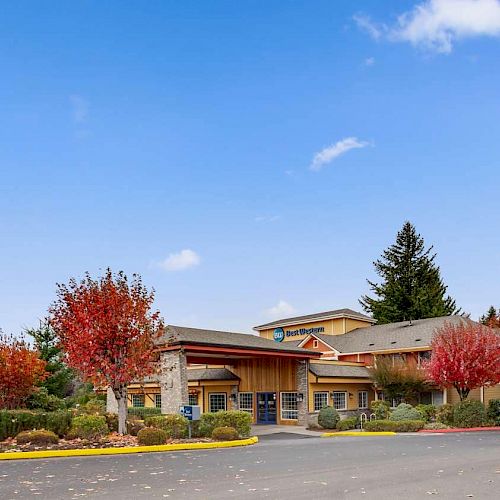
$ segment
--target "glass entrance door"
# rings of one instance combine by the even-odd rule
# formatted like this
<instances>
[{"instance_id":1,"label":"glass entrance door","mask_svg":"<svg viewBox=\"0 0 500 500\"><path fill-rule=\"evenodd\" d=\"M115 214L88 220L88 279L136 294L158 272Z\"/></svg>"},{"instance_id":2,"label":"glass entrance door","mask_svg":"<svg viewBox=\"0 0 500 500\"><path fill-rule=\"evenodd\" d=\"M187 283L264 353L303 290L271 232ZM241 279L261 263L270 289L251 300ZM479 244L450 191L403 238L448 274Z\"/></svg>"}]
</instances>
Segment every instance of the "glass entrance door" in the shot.
<instances>
[{"instance_id":1,"label":"glass entrance door","mask_svg":"<svg viewBox=\"0 0 500 500\"><path fill-rule=\"evenodd\" d=\"M264 424L276 424L277 407L276 397L276 393L257 393L257 423Z\"/></svg>"}]
</instances>

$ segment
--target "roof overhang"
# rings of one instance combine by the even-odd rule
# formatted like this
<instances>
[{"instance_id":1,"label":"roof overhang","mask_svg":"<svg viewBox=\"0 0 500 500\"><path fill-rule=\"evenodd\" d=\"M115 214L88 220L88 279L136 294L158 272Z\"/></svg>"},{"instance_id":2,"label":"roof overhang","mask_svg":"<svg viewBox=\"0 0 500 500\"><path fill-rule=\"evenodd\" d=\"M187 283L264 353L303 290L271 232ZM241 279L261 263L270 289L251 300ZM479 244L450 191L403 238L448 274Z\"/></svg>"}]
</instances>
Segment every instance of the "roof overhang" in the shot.
<instances>
[{"instance_id":1,"label":"roof overhang","mask_svg":"<svg viewBox=\"0 0 500 500\"><path fill-rule=\"evenodd\" d=\"M339 355L343 356L347 355L368 354L374 354L372 355L383 354L404 353L413 352L426 351L431 350L431 346L425 345L426 346L410 347L406 347L396 348L381 350L357 351L349 352L340 352Z\"/></svg>"}]
</instances>

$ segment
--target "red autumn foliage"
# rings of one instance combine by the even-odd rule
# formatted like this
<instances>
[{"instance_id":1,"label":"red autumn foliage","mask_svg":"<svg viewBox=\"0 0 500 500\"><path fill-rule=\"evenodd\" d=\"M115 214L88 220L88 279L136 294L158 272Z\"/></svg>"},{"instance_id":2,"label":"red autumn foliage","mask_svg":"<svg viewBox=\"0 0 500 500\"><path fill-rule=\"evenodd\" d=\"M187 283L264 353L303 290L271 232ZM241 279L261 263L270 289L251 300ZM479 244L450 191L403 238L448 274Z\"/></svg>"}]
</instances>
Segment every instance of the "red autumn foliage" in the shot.
<instances>
[{"instance_id":1,"label":"red autumn foliage","mask_svg":"<svg viewBox=\"0 0 500 500\"><path fill-rule=\"evenodd\" d=\"M12 409L23 407L28 397L36 390L36 386L45 379L48 374L45 370L46 362L40 359L37 351L33 349L27 344L23 338L15 338L12 336L1 335L0 338L0 409Z\"/></svg>"},{"instance_id":2,"label":"red autumn foliage","mask_svg":"<svg viewBox=\"0 0 500 500\"><path fill-rule=\"evenodd\" d=\"M134 380L140 380L154 371L154 353L155 341L163 333L163 322L158 311L151 313L151 307L154 300L154 291L148 292L138 275L134 275L130 284L124 273L120 272L114 275L109 268L103 277L92 279L88 273L81 282L71 279L67 285L58 284L57 299L50 309L52 325L66 354L68 365L81 373L83 378L101 387L111 387L118 402L119 410L119 431L124 433L126 413L127 387Z\"/></svg>"},{"instance_id":3,"label":"red autumn foliage","mask_svg":"<svg viewBox=\"0 0 500 500\"><path fill-rule=\"evenodd\" d=\"M500 382L500 335L492 329L471 321L465 320L459 324L446 323L443 327L437 331L431 344L432 352L431 359L426 363L425 367L430 380L443 387L454 386L462 400L466 398L471 390L483 386L494 385Z\"/></svg>"}]
</instances>

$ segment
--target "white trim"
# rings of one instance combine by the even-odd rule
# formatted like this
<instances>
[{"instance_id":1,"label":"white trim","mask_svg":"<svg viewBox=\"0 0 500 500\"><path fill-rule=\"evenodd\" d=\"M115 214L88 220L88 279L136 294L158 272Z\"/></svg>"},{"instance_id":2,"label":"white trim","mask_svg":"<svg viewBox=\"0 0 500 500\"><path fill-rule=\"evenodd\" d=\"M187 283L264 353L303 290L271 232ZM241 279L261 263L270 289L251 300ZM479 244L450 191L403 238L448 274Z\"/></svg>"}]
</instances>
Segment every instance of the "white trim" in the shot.
<instances>
[{"instance_id":1,"label":"white trim","mask_svg":"<svg viewBox=\"0 0 500 500\"><path fill-rule=\"evenodd\" d=\"M317 339L313 339L313 348L318 348L319 344L319 340Z\"/></svg>"},{"instance_id":2,"label":"white trim","mask_svg":"<svg viewBox=\"0 0 500 500\"><path fill-rule=\"evenodd\" d=\"M249 413L253 415L254 411L254 405L255 407L254 400L254 393L249 391L244 391L246 392L239 392L238 395L238 408L240 411L244 411ZM251 409L245 408L243 409L241 408L240 397L243 394L249 394L252 396L251 401L252 407Z\"/></svg>"},{"instance_id":3,"label":"white trim","mask_svg":"<svg viewBox=\"0 0 500 500\"><path fill-rule=\"evenodd\" d=\"M226 411L227 409L227 393L223 392L209 392L208 395L208 412L212 412L211 405L211 396L214 395L223 395L224 397L225 406L223 411ZM220 410L215 410L218 411L222 411Z\"/></svg>"},{"instance_id":4,"label":"white trim","mask_svg":"<svg viewBox=\"0 0 500 500\"><path fill-rule=\"evenodd\" d=\"M316 336L315 334L311 333L312 334L308 334L305 338L301 340L297 346L298 347L303 347L312 337L331 349L333 350L331 351L337 354L335 355L342 354L335 347L329 344L324 340Z\"/></svg>"},{"instance_id":5,"label":"white trim","mask_svg":"<svg viewBox=\"0 0 500 500\"><path fill-rule=\"evenodd\" d=\"M283 410L283 394L294 394L298 397L298 391L283 391L279 393L280 397L280 420L283 420L294 421L298 420L298 401L296 401L297 403L297 410ZM283 415L283 411L297 411L297 418L284 418Z\"/></svg>"},{"instance_id":6,"label":"white trim","mask_svg":"<svg viewBox=\"0 0 500 500\"><path fill-rule=\"evenodd\" d=\"M344 318L361 321L365 321L365 322L374 324L378 321L368 317L364 318L348 314L334 314L336 315L316 316L313 318L297 319L292 321L285 319L279 322L274 323L270 324L260 325L253 327L253 330L258 331L266 330L275 328L279 327L310 323L314 323L331 319L340 319Z\"/></svg>"},{"instance_id":7,"label":"white trim","mask_svg":"<svg viewBox=\"0 0 500 500\"><path fill-rule=\"evenodd\" d=\"M348 395L347 391L332 391L332 406L337 410L343 411L348 409ZM345 407L343 408L335 408L335 399L334 395L336 394L344 394L345 396Z\"/></svg>"},{"instance_id":8,"label":"white trim","mask_svg":"<svg viewBox=\"0 0 500 500\"><path fill-rule=\"evenodd\" d=\"M318 412L320 410L316 410L315 405L315 395L318 394L325 394L327 395L326 402L326 406L330 405L329 404L330 396L329 391L325 390L320 390L322 391L313 391L313 408L314 412Z\"/></svg>"},{"instance_id":9,"label":"white trim","mask_svg":"<svg viewBox=\"0 0 500 500\"><path fill-rule=\"evenodd\" d=\"M368 390L360 390L362 391L358 391L358 409L368 409L369 405L369 394ZM366 394L366 406L361 406L359 405L360 401L360 394L362 393Z\"/></svg>"}]
</instances>

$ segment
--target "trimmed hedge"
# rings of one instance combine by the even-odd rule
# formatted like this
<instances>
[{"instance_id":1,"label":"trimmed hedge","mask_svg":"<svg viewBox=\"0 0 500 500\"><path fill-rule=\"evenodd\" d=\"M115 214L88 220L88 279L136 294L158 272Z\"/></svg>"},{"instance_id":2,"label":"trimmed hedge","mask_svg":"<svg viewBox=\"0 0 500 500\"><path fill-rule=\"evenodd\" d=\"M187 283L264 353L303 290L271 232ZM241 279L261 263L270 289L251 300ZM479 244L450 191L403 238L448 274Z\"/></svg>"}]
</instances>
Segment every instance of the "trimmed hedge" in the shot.
<instances>
[{"instance_id":1,"label":"trimmed hedge","mask_svg":"<svg viewBox=\"0 0 500 500\"><path fill-rule=\"evenodd\" d=\"M14 437L24 430L45 429L53 432L61 437L67 434L72 422L72 413L67 410L61 410L53 412L41 412L25 410L0 410L0 441L10 437Z\"/></svg>"},{"instance_id":2,"label":"trimmed hedge","mask_svg":"<svg viewBox=\"0 0 500 500\"><path fill-rule=\"evenodd\" d=\"M92 440L100 438L109 433L109 429L104 416L96 415L83 415L75 417L73 420L71 428L68 434L70 438L78 438Z\"/></svg>"},{"instance_id":3,"label":"trimmed hedge","mask_svg":"<svg viewBox=\"0 0 500 500\"><path fill-rule=\"evenodd\" d=\"M487 413L487 418L495 425L496 425L500 426L500 399L493 399L489 401Z\"/></svg>"},{"instance_id":4,"label":"trimmed hedge","mask_svg":"<svg viewBox=\"0 0 500 500\"><path fill-rule=\"evenodd\" d=\"M453 412L453 425L462 428L479 427L485 424L487 420L485 406L480 401L470 400L465 400L455 405Z\"/></svg>"},{"instance_id":5,"label":"trimmed hedge","mask_svg":"<svg viewBox=\"0 0 500 500\"><path fill-rule=\"evenodd\" d=\"M447 429L450 427L445 424L438 422L431 422L425 424L424 429L429 430L442 430Z\"/></svg>"},{"instance_id":6,"label":"trimmed hedge","mask_svg":"<svg viewBox=\"0 0 500 500\"><path fill-rule=\"evenodd\" d=\"M237 440L239 437L238 432L233 427L229 427L225 426L226 427L217 427L213 430L212 435L212 439L219 441L228 441Z\"/></svg>"},{"instance_id":7,"label":"trimmed hedge","mask_svg":"<svg viewBox=\"0 0 500 500\"><path fill-rule=\"evenodd\" d=\"M415 432L422 429L426 423L421 420L403 420L399 421L387 420L375 420L364 423L364 430L371 432L382 432L386 431L399 432Z\"/></svg>"},{"instance_id":8,"label":"trimmed hedge","mask_svg":"<svg viewBox=\"0 0 500 500\"><path fill-rule=\"evenodd\" d=\"M411 405L406 403L400 403L397 407L389 416L389 420L396 421L417 420L421 420L422 416L420 412L415 408Z\"/></svg>"},{"instance_id":9,"label":"trimmed hedge","mask_svg":"<svg viewBox=\"0 0 500 500\"><path fill-rule=\"evenodd\" d=\"M157 428L164 430L169 438L177 439L187 437L189 421L181 415L171 414L169 415L152 416L145 419L145 426Z\"/></svg>"},{"instance_id":10,"label":"trimmed hedge","mask_svg":"<svg viewBox=\"0 0 500 500\"><path fill-rule=\"evenodd\" d=\"M57 444L59 440L58 436L54 432L45 430L44 428L39 430L25 431L20 432L16 437L17 444L29 444L27 443L44 445L51 444Z\"/></svg>"},{"instance_id":11,"label":"trimmed hedge","mask_svg":"<svg viewBox=\"0 0 500 500\"><path fill-rule=\"evenodd\" d=\"M145 427L138 432L137 436L139 444L147 446L160 445L165 444L168 438L167 433L163 429L150 427Z\"/></svg>"},{"instance_id":12,"label":"trimmed hedge","mask_svg":"<svg viewBox=\"0 0 500 500\"><path fill-rule=\"evenodd\" d=\"M160 415L161 415L161 410L160 408L152 407L129 407L128 410L128 415L134 415L139 417L143 420L147 417L151 416Z\"/></svg>"},{"instance_id":13,"label":"trimmed hedge","mask_svg":"<svg viewBox=\"0 0 500 500\"><path fill-rule=\"evenodd\" d=\"M238 433L239 437L249 437L251 430L252 417L248 412L240 411L230 410L228 411L220 411L213 413L202 413L198 426L197 433L198 434L203 437L211 437L214 429L218 427L233 427Z\"/></svg>"},{"instance_id":14,"label":"trimmed hedge","mask_svg":"<svg viewBox=\"0 0 500 500\"><path fill-rule=\"evenodd\" d=\"M330 406L327 406L322 408L319 412L318 417L318 423L322 428L327 429L335 429L338 422L339 422L340 418L339 414L338 414L337 410Z\"/></svg>"},{"instance_id":15,"label":"trimmed hedge","mask_svg":"<svg viewBox=\"0 0 500 500\"><path fill-rule=\"evenodd\" d=\"M355 429L358 423L358 417L354 416L353 417L349 417L344 419L337 422L336 427L337 430L344 431Z\"/></svg>"},{"instance_id":16,"label":"trimmed hedge","mask_svg":"<svg viewBox=\"0 0 500 500\"><path fill-rule=\"evenodd\" d=\"M415 407L415 408L420 414L421 415L421 419L427 421L425 422L430 422L435 420L437 408L434 405L430 404L420 404Z\"/></svg>"}]
</instances>

